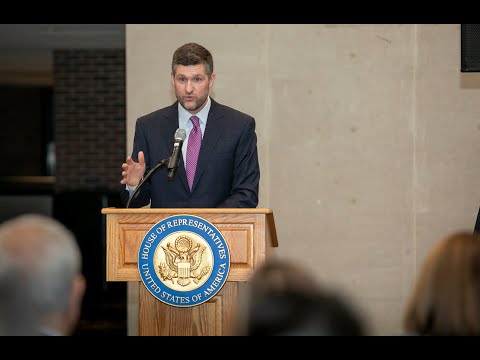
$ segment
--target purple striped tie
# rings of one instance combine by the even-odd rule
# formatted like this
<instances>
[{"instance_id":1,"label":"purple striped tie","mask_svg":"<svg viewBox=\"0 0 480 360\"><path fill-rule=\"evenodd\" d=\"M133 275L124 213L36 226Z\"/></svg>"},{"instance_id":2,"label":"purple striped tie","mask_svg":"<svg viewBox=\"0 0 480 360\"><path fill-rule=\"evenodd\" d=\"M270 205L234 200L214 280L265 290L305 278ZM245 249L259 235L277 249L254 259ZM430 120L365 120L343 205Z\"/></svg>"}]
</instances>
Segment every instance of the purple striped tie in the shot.
<instances>
[{"instance_id":1,"label":"purple striped tie","mask_svg":"<svg viewBox=\"0 0 480 360\"><path fill-rule=\"evenodd\" d=\"M189 135L187 148L186 159L186 172L188 184L191 192L192 188L195 174L199 152L201 147L202 135L198 117L193 115L190 119L193 125L193 129L191 130Z\"/></svg>"}]
</instances>

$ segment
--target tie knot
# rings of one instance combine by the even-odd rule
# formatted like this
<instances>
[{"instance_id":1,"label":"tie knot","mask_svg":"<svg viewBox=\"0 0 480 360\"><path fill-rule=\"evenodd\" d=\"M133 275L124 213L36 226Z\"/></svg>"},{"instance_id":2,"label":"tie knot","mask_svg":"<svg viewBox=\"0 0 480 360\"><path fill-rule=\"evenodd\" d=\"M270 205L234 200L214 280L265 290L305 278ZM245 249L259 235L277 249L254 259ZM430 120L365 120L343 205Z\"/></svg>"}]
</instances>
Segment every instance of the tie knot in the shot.
<instances>
[{"instance_id":1,"label":"tie knot","mask_svg":"<svg viewBox=\"0 0 480 360\"><path fill-rule=\"evenodd\" d=\"M199 125L199 120L200 120L197 116L193 116L189 119L191 119L192 123L195 128L198 128L200 124Z\"/></svg>"}]
</instances>

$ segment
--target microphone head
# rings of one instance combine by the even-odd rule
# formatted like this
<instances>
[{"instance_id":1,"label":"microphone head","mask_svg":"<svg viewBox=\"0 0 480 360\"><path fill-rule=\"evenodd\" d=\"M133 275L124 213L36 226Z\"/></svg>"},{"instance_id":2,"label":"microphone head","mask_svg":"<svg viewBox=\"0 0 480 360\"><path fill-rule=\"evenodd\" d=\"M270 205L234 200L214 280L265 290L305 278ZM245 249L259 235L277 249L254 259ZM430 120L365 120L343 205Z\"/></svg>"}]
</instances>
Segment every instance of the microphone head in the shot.
<instances>
[{"instance_id":1,"label":"microphone head","mask_svg":"<svg viewBox=\"0 0 480 360\"><path fill-rule=\"evenodd\" d=\"M174 136L175 140L180 141L184 141L186 137L186 130L181 128L178 128L176 131Z\"/></svg>"}]
</instances>

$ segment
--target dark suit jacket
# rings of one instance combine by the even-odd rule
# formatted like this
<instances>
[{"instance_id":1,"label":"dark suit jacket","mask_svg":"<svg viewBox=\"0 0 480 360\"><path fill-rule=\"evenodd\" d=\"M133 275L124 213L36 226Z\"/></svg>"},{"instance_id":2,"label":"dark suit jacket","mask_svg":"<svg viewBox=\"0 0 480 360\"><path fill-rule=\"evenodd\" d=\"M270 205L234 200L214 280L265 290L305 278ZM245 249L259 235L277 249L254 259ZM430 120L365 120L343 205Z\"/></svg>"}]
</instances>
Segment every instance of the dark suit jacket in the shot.
<instances>
[{"instance_id":1,"label":"dark suit jacket","mask_svg":"<svg viewBox=\"0 0 480 360\"><path fill-rule=\"evenodd\" d=\"M146 206L151 199L151 208L211 208L215 207L242 208L255 208L258 204L258 195L260 174L257 149L257 141L254 118L234 109L218 103L211 99L211 105L199 155L192 193L188 187L183 157L180 159L176 174L172 181L167 179L168 167L162 167L155 172L149 181L142 186L137 197L131 201L130 208ZM162 160L170 157L173 148L175 131L178 127L178 101L174 104L141 117L137 120L136 125L132 158L138 162L138 152L143 150L147 167L145 174ZM129 195L123 184L121 194L123 204L127 203Z\"/></svg>"}]
</instances>

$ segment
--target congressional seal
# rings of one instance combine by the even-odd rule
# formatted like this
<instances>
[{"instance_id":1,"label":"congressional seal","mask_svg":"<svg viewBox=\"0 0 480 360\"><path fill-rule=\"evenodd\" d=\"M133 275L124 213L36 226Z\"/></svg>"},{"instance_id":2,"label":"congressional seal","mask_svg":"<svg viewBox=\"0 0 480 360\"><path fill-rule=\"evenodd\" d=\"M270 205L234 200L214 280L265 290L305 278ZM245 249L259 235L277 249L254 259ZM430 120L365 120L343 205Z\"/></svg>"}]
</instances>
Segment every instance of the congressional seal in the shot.
<instances>
[{"instance_id":1,"label":"congressional seal","mask_svg":"<svg viewBox=\"0 0 480 360\"><path fill-rule=\"evenodd\" d=\"M176 215L164 219L151 227L145 236L140 246L138 256L138 268L143 283L151 294L159 300L170 305L180 307L188 307L198 305L209 300L222 288L228 277L230 266L230 256L227 244L220 231L212 224L201 217L190 215Z\"/></svg>"}]
</instances>

